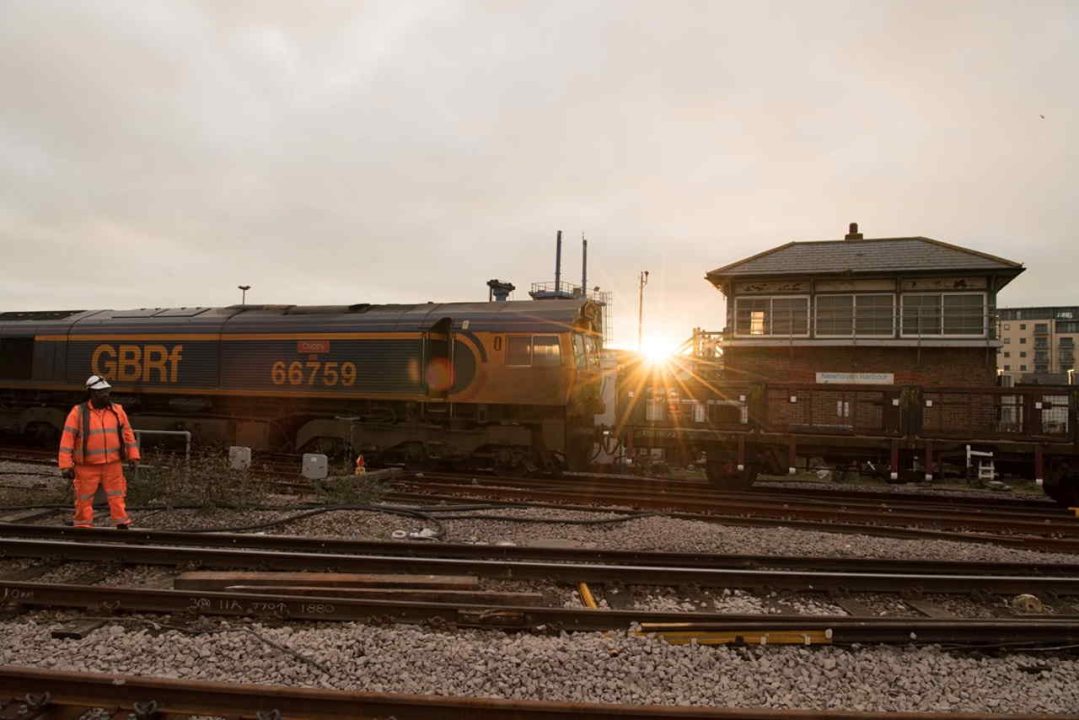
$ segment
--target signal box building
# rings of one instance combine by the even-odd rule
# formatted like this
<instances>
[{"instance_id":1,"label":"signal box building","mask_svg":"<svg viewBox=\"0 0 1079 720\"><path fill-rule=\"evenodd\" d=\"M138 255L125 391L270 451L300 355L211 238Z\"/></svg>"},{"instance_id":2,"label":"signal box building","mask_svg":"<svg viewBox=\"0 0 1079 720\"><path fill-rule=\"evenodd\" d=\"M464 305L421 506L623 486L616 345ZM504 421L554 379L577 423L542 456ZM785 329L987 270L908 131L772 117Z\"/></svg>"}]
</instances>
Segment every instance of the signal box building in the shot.
<instances>
[{"instance_id":1,"label":"signal box building","mask_svg":"<svg viewBox=\"0 0 1079 720\"><path fill-rule=\"evenodd\" d=\"M710 271L706 278L727 297L727 318L722 340L724 376L728 382L855 383L936 386L991 386L997 383L996 309L998 292L1025 269L1020 263L925 237L865 239L853 223L845 239L813 242L792 242Z\"/></svg>"}]
</instances>

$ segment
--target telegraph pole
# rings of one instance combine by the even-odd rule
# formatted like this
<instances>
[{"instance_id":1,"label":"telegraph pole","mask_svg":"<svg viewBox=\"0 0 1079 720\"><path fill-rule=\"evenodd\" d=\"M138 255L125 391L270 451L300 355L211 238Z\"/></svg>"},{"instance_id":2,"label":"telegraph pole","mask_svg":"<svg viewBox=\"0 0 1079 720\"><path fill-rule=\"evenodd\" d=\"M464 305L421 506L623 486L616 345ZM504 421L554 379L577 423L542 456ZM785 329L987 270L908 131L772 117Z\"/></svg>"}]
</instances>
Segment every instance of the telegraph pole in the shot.
<instances>
[{"instance_id":1,"label":"telegraph pole","mask_svg":"<svg viewBox=\"0 0 1079 720\"><path fill-rule=\"evenodd\" d=\"M649 271L642 271L639 273L638 324L638 351L641 351L643 344L643 311L644 289L648 282Z\"/></svg>"}]
</instances>

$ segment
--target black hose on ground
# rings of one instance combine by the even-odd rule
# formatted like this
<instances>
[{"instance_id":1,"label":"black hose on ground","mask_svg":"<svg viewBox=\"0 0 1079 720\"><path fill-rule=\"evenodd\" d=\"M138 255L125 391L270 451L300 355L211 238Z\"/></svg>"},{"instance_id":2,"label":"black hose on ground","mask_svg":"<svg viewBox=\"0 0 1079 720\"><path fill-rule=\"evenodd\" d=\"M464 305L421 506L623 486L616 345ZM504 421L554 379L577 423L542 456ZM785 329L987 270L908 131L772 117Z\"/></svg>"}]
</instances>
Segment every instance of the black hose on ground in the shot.
<instances>
[{"instance_id":1,"label":"black hose on ground","mask_svg":"<svg viewBox=\"0 0 1079 720\"><path fill-rule=\"evenodd\" d=\"M326 513L341 511L362 511L400 516L421 520L435 527L435 533L430 537L421 539L442 540L447 534L441 520L486 520L532 524L598 525L619 523L656 516L656 513L633 513L611 518L527 518L503 515L486 515L468 511L511 509L526 509L535 505L528 503L514 502L464 505L414 507L370 505L345 505L325 506L299 505L306 510L281 518L248 525L205 528L177 529L172 532L191 533L220 533L259 530L282 525ZM173 506L129 506L129 510L134 512L155 513L176 510L200 510L206 507L198 505L177 505ZM69 505L0 506L0 512L13 512L36 509L67 510ZM235 510L280 512L285 508L279 506L226 507ZM467 514L444 515L448 512Z\"/></svg>"},{"instance_id":2,"label":"black hose on ground","mask_svg":"<svg viewBox=\"0 0 1079 720\"><path fill-rule=\"evenodd\" d=\"M193 533L237 532L263 529L286 524L325 513L341 511L363 511L403 516L422 520L436 527L435 534L429 539L440 539L445 536L445 529L437 518L422 512L408 509L385 508L369 505L342 505L315 508L281 518L265 522L242 526L174 530L174 532Z\"/></svg>"},{"instance_id":3,"label":"black hose on ground","mask_svg":"<svg viewBox=\"0 0 1079 720\"><path fill-rule=\"evenodd\" d=\"M638 513L613 518L591 519L569 518L536 518L509 516L469 514L461 515L438 515L439 520L459 520L463 519L478 520L495 520L505 522L511 522L535 524L597 525L608 524L613 524L657 516L656 513Z\"/></svg>"}]
</instances>

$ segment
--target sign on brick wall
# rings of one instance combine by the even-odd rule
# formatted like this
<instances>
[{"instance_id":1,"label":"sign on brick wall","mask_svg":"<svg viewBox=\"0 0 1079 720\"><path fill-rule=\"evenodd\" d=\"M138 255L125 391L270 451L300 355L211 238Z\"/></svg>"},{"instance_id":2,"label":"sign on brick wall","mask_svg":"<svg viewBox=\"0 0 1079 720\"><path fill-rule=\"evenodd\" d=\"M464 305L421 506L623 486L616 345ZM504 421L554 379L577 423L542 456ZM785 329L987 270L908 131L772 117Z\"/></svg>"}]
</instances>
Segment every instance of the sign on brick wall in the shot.
<instances>
[{"instance_id":1,"label":"sign on brick wall","mask_svg":"<svg viewBox=\"0 0 1079 720\"><path fill-rule=\"evenodd\" d=\"M883 373L861 372L857 373L845 372L816 372L816 380L817 384L866 384L889 385L894 384L894 373Z\"/></svg>"}]
</instances>

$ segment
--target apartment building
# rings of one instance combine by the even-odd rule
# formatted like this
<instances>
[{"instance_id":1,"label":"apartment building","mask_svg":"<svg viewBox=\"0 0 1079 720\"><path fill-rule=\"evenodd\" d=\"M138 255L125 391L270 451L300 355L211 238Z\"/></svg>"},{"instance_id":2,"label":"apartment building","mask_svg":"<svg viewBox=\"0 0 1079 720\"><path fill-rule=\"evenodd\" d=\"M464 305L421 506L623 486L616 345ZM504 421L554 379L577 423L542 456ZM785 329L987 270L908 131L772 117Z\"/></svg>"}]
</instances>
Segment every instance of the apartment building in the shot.
<instances>
[{"instance_id":1,"label":"apartment building","mask_svg":"<svg viewBox=\"0 0 1079 720\"><path fill-rule=\"evenodd\" d=\"M1079 306L1058 306L1052 307L998 308L998 336L1002 343L997 352L997 371L1013 383L1063 384L1079 382L1075 377L1076 361L1076 347L1079 342Z\"/></svg>"}]
</instances>

